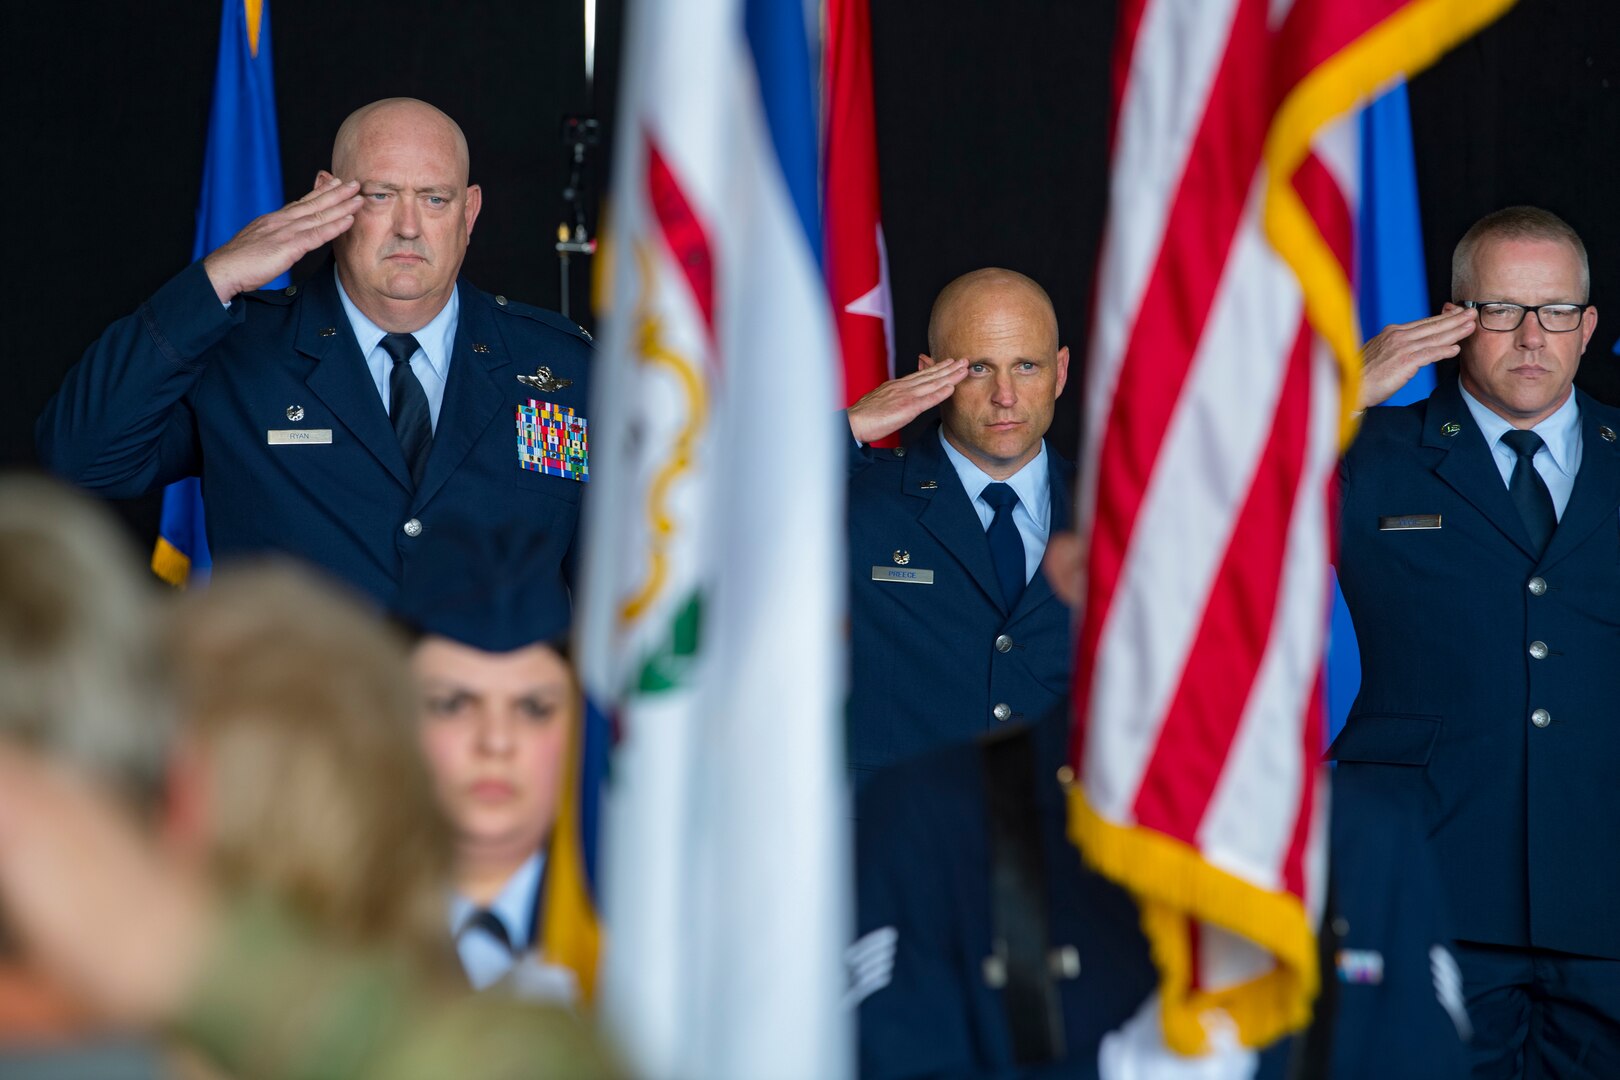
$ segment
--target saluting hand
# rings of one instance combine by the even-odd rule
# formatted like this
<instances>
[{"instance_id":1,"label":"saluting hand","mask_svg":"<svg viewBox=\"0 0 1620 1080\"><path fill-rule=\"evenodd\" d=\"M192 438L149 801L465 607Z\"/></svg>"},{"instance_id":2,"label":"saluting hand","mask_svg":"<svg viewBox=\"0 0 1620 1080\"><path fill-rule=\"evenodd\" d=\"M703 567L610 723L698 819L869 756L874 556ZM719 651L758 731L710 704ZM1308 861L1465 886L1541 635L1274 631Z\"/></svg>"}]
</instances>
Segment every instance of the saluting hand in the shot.
<instances>
[{"instance_id":1,"label":"saluting hand","mask_svg":"<svg viewBox=\"0 0 1620 1080\"><path fill-rule=\"evenodd\" d=\"M866 394L846 410L852 434L861 443L868 444L895 432L930 408L948 399L968 372L967 360L945 359L937 363L925 354L919 354L919 370L909 375L885 382Z\"/></svg>"},{"instance_id":2,"label":"saluting hand","mask_svg":"<svg viewBox=\"0 0 1620 1080\"><path fill-rule=\"evenodd\" d=\"M1389 326L1367 342L1362 351L1362 374L1358 410L1382 403L1404 386L1423 366L1458 355L1461 341L1475 331L1478 316L1473 309L1455 308L1438 315L1408 323Z\"/></svg>"},{"instance_id":3,"label":"saluting hand","mask_svg":"<svg viewBox=\"0 0 1620 1080\"><path fill-rule=\"evenodd\" d=\"M291 268L304 255L326 243L350 228L361 202L357 181L344 181L323 173L323 178L309 194L247 224L236 236L204 258L204 268L222 303L228 303L240 293L257 289Z\"/></svg>"}]
</instances>

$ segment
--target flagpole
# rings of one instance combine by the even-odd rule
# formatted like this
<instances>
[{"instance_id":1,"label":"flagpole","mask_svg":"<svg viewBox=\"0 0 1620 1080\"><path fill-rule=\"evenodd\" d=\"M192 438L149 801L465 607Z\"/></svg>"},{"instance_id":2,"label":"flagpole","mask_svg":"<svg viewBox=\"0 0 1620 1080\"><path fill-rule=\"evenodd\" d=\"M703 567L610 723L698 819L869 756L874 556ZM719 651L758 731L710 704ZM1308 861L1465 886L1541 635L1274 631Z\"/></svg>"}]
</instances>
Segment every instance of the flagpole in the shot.
<instances>
[{"instance_id":1,"label":"flagpole","mask_svg":"<svg viewBox=\"0 0 1620 1080\"><path fill-rule=\"evenodd\" d=\"M588 151L599 143L600 131L598 121L591 115L564 115L562 129L563 139L569 150L569 178L562 192L563 199L568 208L568 216L558 225L555 247L559 260L559 313L572 319L570 281L571 259L573 255L593 255L598 244L587 228L583 189ZM596 0L584 0L583 58L587 107L593 107L596 34Z\"/></svg>"}]
</instances>

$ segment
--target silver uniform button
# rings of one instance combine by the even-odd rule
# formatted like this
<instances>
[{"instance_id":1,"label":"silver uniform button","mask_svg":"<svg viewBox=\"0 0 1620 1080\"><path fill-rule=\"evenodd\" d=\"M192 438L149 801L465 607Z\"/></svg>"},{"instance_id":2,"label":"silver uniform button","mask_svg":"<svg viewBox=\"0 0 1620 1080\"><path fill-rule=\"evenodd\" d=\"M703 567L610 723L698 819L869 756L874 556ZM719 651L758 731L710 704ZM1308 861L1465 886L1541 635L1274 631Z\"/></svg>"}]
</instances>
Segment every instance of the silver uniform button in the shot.
<instances>
[{"instance_id":1,"label":"silver uniform button","mask_svg":"<svg viewBox=\"0 0 1620 1080\"><path fill-rule=\"evenodd\" d=\"M996 720L1001 721L1006 721L1013 714L1010 706L1005 703L998 703L992 708L992 713Z\"/></svg>"},{"instance_id":2,"label":"silver uniform button","mask_svg":"<svg viewBox=\"0 0 1620 1080\"><path fill-rule=\"evenodd\" d=\"M1080 958L1077 948L1071 945L1065 945L1049 951L1048 956L1049 971L1055 979L1071 980L1078 978L1081 970Z\"/></svg>"},{"instance_id":3,"label":"silver uniform button","mask_svg":"<svg viewBox=\"0 0 1620 1080\"><path fill-rule=\"evenodd\" d=\"M1544 709L1538 708L1531 713L1531 720L1534 725L1539 728L1545 728L1550 724L1551 720L1550 713Z\"/></svg>"},{"instance_id":4,"label":"silver uniform button","mask_svg":"<svg viewBox=\"0 0 1620 1080\"><path fill-rule=\"evenodd\" d=\"M412 518L403 524L403 530L406 535L413 538L419 536L422 531L423 526L417 518Z\"/></svg>"},{"instance_id":5,"label":"silver uniform button","mask_svg":"<svg viewBox=\"0 0 1620 1080\"><path fill-rule=\"evenodd\" d=\"M994 642L994 646L998 652L1005 653L1009 652L1013 646L1013 640L1009 635L1002 634L997 637Z\"/></svg>"},{"instance_id":6,"label":"silver uniform button","mask_svg":"<svg viewBox=\"0 0 1620 1080\"><path fill-rule=\"evenodd\" d=\"M1540 577L1532 577L1527 584L1529 591L1536 596L1542 596L1547 590L1547 585L1544 579Z\"/></svg>"},{"instance_id":7,"label":"silver uniform button","mask_svg":"<svg viewBox=\"0 0 1620 1080\"><path fill-rule=\"evenodd\" d=\"M1549 651L1548 646L1542 641L1536 640L1530 644L1528 650L1531 657L1538 660L1545 659Z\"/></svg>"},{"instance_id":8,"label":"silver uniform button","mask_svg":"<svg viewBox=\"0 0 1620 1080\"><path fill-rule=\"evenodd\" d=\"M503 295L496 295L494 298L497 305L505 307L508 302L506 297Z\"/></svg>"}]
</instances>

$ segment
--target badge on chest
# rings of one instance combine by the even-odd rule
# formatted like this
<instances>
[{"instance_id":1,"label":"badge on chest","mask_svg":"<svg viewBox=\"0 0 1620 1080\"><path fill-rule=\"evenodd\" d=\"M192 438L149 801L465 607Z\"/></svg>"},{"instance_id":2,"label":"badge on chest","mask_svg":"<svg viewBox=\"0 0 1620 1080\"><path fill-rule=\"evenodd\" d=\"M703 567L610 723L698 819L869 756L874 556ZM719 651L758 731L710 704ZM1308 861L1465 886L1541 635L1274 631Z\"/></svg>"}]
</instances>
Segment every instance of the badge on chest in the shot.
<instances>
[{"instance_id":1,"label":"badge on chest","mask_svg":"<svg viewBox=\"0 0 1620 1080\"><path fill-rule=\"evenodd\" d=\"M584 482L589 481L587 420L572 408L530 398L526 405L518 405L516 417L518 463L522 469Z\"/></svg>"}]
</instances>

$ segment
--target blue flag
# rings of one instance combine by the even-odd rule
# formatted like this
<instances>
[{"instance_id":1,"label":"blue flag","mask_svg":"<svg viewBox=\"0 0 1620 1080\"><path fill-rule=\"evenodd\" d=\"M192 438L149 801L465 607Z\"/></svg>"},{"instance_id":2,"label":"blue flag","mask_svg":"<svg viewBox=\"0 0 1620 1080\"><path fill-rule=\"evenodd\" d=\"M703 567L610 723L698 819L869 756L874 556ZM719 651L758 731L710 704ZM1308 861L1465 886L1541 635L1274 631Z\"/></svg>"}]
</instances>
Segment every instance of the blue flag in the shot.
<instances>
[{"instance_id":1,"label":"blue flag","mask_svg":"<svg viewBox=\"0 0 1620 1080\"><path fill-rule=\"evenodd\" d=\"M1414 321L1430 315L1407 94L1404 83L1398 84L1366 108L1360 116L1362 193L1358 229L1358 310L1364 338L1370 338L1387 325ZM1343 726L1361 683L1358 645L1345 601L1335 582L1335 601L1330 630L1327 678L1330 741ZM1423 399L1435 388L1434 367L1426 366L1385 404L1400 405Z\"/></svg>"},{"instance_id":2,"label":"blue flag","mask_svg":"<svg viewBox=\"0 0 1620 1080\"><path fill-rule=\"evenodd\" d=\"M223 244L251 220L283 205L283 198L273 84L269 0L224 0L216 73L192 259L196 260ZM152 570L175 586L204 579L211 565L199 479L189 478L170 485L165 492L159 535L152 557ZM286 284L285 273L267 285L278 288Z\"/></svg>"}]
</instances>

